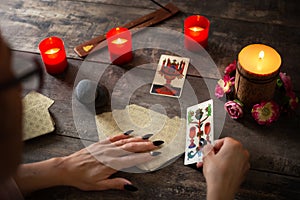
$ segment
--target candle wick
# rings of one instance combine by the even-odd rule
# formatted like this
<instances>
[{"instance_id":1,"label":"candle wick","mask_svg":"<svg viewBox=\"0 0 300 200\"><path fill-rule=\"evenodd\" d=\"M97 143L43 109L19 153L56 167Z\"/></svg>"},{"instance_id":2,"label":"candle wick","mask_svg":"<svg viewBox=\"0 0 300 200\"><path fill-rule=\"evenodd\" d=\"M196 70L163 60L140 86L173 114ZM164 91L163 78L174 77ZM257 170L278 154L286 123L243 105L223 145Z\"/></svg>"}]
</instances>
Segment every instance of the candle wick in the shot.
<instances>
[{"instance_id":1,"label":"candle wick","mask_svg":"<svg viewBox=\"0 0 300 200\"><path fill-rule=\"evenodd\" d=\"M153 0L151 0L152 2L162 8L170 13L172 13L172 11L159 3Z\"/></svg>"}]
</instances>

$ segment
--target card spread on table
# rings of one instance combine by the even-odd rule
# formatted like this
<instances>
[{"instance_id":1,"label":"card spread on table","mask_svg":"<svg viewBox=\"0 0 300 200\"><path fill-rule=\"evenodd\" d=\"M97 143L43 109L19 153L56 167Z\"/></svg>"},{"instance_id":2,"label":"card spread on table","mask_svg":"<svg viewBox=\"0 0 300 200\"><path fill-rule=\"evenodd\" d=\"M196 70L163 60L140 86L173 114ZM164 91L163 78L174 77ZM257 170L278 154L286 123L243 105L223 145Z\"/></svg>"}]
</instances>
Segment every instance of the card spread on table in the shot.
<instances>
[{"instance_id":1,"label":"card spread on table","mask_svg":"<svg viewBox=\"0 0 300 200\"><path fill-rule=\"evenodd\" d=\"M209 100L204 102L187 108L186 132L185 158L184 163L186 165L192 164L194 163L201 162L203 158L202 148L208 143L212 143L214 139L213 111L213 100Z\"/></svg>"},{"instance_id":2,"label":"card spread on table","mask_svg":"<svg viewBox=\"0 0 300 200\"><path fill-rule=\"evenodd\" d=\"M39 93L35 92L30 92L24 97L22 101L23 107L23 140L26 140L54 131L55 127L54 126L54 122L48 110L48 109L54 102L53 100Z\"/></svg>"},{"instance_id":3,"label":"card spread on table","mask_svg":"<svg viewBox=\"0 0 300 200\"><path fill-rule=\"evenodd\" d=\"M181 95L187 71L189 64L189 58L165 55L161 55L156 71L155 75L150 91L151 94L160 95L179 98Z\"/></svg>"}]
</instances>

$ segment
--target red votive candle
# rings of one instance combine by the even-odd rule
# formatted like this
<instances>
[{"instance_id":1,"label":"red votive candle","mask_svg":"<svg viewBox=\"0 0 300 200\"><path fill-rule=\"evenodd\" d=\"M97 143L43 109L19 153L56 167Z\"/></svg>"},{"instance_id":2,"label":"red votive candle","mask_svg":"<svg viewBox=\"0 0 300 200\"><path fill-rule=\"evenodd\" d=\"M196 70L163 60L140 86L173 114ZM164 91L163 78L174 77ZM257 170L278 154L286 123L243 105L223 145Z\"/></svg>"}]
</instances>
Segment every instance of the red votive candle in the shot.
<instances>
[{"instance_id":1,"label":"red votive candle","mask_svg":"<svg viewBox=\"0 0 300 200\"><path fill-rule=\"evenodd\" d=\"M210 24L209 20L206 17L198 15L194 15L186 18L184 22L185 45L186 49L193 51L201 50L200 49L198 45L199 43L202 47L206 48L208 43L208 36Z\"/></svg>"},{"instance_id":2,"label":"red votive candle","mask_svg":"<svg viewBox=\"0 0 300 200\"><path fill-rule=\"evenodd\" d=\"M117 27L110 30L106 35L109 53L110 53L110 58L112 63L118 65L125 64L131 61L132 59L132 42L131 35L130 31L126 28L121 27Z\"/></svg>"},{"instance_id":3,"label":"red votive candle","mask_svg":"<svg viewBox=\"0 0 300 200\"><path fill-rule=\"evenodd\" d=\"M40 53L47 72L50 74L59 74L65 71L66 68L68 64L67 62L65 50L63 40L57 37L52 37L46 38L40 42L39 47Z\"/></svg>"}]
</instances>

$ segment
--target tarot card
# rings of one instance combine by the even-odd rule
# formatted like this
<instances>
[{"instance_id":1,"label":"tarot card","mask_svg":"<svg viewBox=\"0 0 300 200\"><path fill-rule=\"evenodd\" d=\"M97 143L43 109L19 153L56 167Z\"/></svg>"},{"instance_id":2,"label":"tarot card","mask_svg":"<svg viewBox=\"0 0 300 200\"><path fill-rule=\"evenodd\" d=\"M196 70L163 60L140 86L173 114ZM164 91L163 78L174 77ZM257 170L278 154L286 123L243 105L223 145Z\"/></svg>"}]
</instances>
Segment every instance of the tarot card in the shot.
<instances>
[{"instance_id":1,"label":"tarot card","mask_svg":"<svg viewBox=\"0 0 300 200\"><path fill-rule=\"evenodd\" d=\"M178 98L181 96L182 91L187 71L189 64L189 58L165 55L161 55L157 68L153 82L150 91L151 94L160 95Z\"/></svg>"},{"instance_id":2,"label":"tarot card","mask_svg":"<svg viewBox=\"0 0 300 200\"><path fill-rule=\"evenodd\" d=\"M202 150L205 145L213 142L214 138L213 112L213 101L212 99L193 106L187 108L186 137L185 153L185 157L184 164L187 165L199 162L202 162L203 156Z\"/></svg>"}]
</instances>

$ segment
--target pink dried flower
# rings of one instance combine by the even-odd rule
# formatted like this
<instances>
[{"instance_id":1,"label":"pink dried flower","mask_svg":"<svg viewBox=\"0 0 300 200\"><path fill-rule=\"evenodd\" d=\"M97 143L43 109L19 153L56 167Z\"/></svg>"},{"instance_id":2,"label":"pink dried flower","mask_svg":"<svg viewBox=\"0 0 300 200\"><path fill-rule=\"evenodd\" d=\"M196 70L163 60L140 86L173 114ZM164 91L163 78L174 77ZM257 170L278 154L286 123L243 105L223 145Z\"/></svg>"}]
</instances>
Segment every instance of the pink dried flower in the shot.
<instances>
[{"instance_id":1,"label":"pink dried flower","mask_svg":"<svg viewBox=\"0 0 300 200\"><path fill-rule=\"evenodd\" d=\"M223 96L225 92L227 94L231 92L231 89L234 84L234 78L236 77L230 77L229 75L225 75L224 78L219 80L217 86L216 84L215 93L216 97L219 98L223 97Z\"/></svg>"},{"instance_id":2,"label":"pink dried flower","mask_svg":"<svg viewBox=\"0 0 300 200\"><path fill-rule=\"evenodd\" d=\"M243 115L243 104L239 101L235 100L233 101L229 101L224 104L224 108L232 119L237 119L242 117Z\"/></svg>"},{"instance_id":3,"label":"pink dried flower","mask_svg":"<svg viewBox=\"0 0 300 200\"><path fill-rule=\"evenodd\" d=\"M224 71L225 75L229 75L236 70L236 60L233 61L233 62L226 67Z\"/></svg>"},{"instance_id":4,"label":"pink dried flower","mask_svg":"<svg viewBox=\"0 0 300 200\"><path fill-rule=\"evenodd\" d=\"M222 88L218 83L215 88L215 95L218 99L219 98L223 97L224 93L223 89Z\"/></svg>"},{"instance_id":5,"label":"pink dried flower","mask_svg":"<svg viewBox=\"0 0 300 200\"><path fill-rule=\"evenodd\" d=\"M292 86L292 82L290 76L287 76L286 73L279 72L281 73L278 74L280 75L280 79L282 80L285 90L287 94L291 93L293 89Z\"/></svg>"},{"instance_id":6,"label":"pink dried flower","mask_svg":"<svg viewBox=\"0 0 300 200\"><path fill-rule=\"evenodd\" d=\"M280 109L278 105L273 101L266 102L264 101L259 104L254 105L251 112L253 117L257 122L258 124L263 125L268 125L275 121L279 118L280 113Z\"/></svg>"},{"instance_id":7,"label":"pink dried flower","mask_svg":"<svg viewBox=\"0 0 300 200\"><path fill-rule=\"evenodd\" d=\"M289 101L289 105L292 110L296 110L296 109L298 105L299 100L298 98L293 91L288 94L286 95L290 98Z\"/></svg>"}]
</instances>

